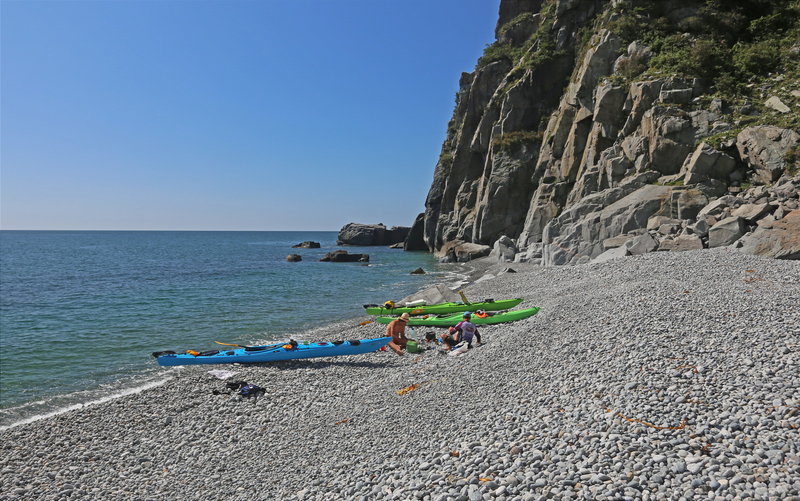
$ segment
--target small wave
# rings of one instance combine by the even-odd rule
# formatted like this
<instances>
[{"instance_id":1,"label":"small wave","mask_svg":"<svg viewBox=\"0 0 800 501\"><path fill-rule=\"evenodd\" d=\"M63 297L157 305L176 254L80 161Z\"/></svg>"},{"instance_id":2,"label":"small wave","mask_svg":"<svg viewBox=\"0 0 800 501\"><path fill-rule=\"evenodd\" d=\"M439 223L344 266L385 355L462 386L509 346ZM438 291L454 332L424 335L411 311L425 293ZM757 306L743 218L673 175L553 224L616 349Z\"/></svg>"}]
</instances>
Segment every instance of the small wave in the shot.
<instances>
[{"instance_id":1,"label":"small wave","mask_svg":"<svg viewBox=\"0 0 800 501\"><path fill-rule=\"evenodd\" d=\"M5 431L11 428L54 416L67 412L102 403L126 396L138 393L164 384L173 378L170 374L156 380L148 381L133 387L121 389L109 395L80 402L59 406L59 401L78 398L88 398L86 393L93 394L98 391L85 392L83 395L75 394L51 397L41 400L26 403L22 405L6 409L0 410L0 419L9 423L0 425L0 432ZM48 408L52 410L41 411ZM20 418L23 414L27 417ZM174 373L174 369L168 372ZM58 407L52 409L53 405Z\"/></svg>"}]
</instances>

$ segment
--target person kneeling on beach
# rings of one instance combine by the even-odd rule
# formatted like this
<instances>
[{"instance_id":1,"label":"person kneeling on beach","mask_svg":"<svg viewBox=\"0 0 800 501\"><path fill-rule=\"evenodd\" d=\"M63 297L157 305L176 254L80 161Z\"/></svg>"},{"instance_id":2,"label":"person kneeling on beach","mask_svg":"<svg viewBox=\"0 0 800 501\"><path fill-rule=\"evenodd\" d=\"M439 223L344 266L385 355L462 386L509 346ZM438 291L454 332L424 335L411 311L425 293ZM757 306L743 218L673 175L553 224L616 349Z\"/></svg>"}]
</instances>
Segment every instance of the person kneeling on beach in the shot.
<instances>
[{"instance_id":1,"label":"person kneeling on beach","mask_svg":"<svg viewBox=\"0 0 800 501\"><path fill-rule=\"evenodd\" d=\"M408 313L403 313L400 317L394 320L387 325L386 335L392 337L392 341L387 344L393 351L399 355L403 355L403 350L406 346L408 340L405 333L405 328L410 317Z\"/></svg>"},{"instance_id":2,"label":"person kneeling on beach","mask_svg":"<svg viewBox=\"0 0 800 501\"><path fill-rule=\"evenodd\" d=\"M481 338L476 325L471 322L471 314L467 312L463 314L463 320L453 327L450 327L448 334L444 334L442 337L443 342L448 350L461 342L466 342L468 349L472 349L472 344L473 338L477 339L478 344L482 343Z\"/></svg>"}]
</instances>

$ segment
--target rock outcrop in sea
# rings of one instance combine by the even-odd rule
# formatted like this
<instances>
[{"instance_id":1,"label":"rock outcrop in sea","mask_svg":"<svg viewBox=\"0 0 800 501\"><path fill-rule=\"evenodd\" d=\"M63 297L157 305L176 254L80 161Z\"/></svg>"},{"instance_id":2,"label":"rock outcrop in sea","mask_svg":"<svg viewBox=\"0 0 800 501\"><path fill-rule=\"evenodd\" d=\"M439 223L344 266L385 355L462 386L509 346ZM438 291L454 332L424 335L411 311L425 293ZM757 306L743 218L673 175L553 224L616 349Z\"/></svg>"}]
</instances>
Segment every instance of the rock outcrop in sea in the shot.
<instances>
[{"instance_id":1,"label":"rock outcrop in sea","mask_svg":"<svg viewBox=\"0 0 800 501\"><path fill-rule=\"evenodd\" d=\"M422 234L426 247L447 261L462 261L486 255L491 249L500 260L531 261L550 265L571 264L654 251L674 251L734 245L743 251L797 260L800 176L800 62L800 8L782 0L758 8L737 4L724 12L703 1L661 2L642 0L501 0L495 43L488 47L472 73L462 73L455 106L423 213L411 227L411 234Z\"/></svg>"},{"instance_id":2,"label":"rock outcrop in sea","mask_svg":"<svg viewBox=\"0 0 800 501\"><path fill-rule=\"evenodd\" d=\"M339 232L336 245L372 246L389 246L397 244L403 244L406 240L410 231L409 227L394 226L388 229L382 223L374 224L347 223Z\"/></svg>"}]
</instances>

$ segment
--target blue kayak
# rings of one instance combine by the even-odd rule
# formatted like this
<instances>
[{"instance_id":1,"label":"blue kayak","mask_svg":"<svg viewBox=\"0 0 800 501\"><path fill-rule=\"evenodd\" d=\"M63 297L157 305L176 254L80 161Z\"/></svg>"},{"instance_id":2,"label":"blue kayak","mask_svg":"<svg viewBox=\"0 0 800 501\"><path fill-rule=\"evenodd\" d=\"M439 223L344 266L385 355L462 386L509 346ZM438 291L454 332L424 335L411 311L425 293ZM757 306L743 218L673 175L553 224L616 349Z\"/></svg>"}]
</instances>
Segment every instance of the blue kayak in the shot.
<instances>
[{"instance_id":1,"label":"blue kayak","mask_svg":"<svg viewBox=\"0 0 800 501\"><path fill-rule=\"evenodd\" d=\"M392 337L383 337L375 339L371 339L300 344L295 343L291 344L285 343L262 346L256 346L227 350L203 352L196 355L187 353L180 354L159 352L153 354L156 358L159 365L166 366L209 364L247 363L257 363L311 358L361 354L375 351L388 344Z\"/></svg>"}]
</instances>

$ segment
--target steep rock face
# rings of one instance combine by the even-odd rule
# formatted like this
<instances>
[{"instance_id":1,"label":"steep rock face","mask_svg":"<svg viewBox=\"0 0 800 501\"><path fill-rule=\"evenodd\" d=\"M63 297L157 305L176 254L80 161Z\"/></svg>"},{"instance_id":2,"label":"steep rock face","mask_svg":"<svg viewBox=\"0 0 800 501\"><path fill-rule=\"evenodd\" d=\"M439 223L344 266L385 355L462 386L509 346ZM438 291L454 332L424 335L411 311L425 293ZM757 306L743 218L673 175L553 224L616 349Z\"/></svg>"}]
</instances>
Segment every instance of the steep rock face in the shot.
<instances>
[{"instance_id":1,"label":"steep rock face","mask_svg":"<svg viewBox=\"0 0 800 501\"><path fill-rule=\"evenodd\" d=\"M426 251L428 248L424 240L424 213L420 213L417 217L411 227L402 248L408 251Z\"/></svg>"},{"instance_id":2,"label":"steep rock face","mask_svg":"<svg viewBox=\"0 0 800 501\"><path fill-rule=\"evenodd\" d=\"M645 64L657 55L640 41L624 42L614 23L630 0L501 0L496 42L482 57L474 72L462 74L455 109L427 199L421 226L425 245L442 257L463 260L470 252L455 256L451 249L470 243L490 247L503 237L503 259L539 260L544 264L574 264L594 259L609 249L603 244L614 239L631 246L613 256L632 254L630 248L684 250L708 245L708 230L731 213L702 214L720 196L737 196L740 184L777 182L785 172L792 172L792 155L800 157L798 132L774 126L733 127L730 105L709 96L708 83L700 79L670 76L638 76ZM684 8L658 7L667 21L679 27L701 13L702 2L688 0ZM647 221L657 215L678 221L647 230ZM713 244L730 240L735 232L722 239L722 226L713 232ZM762 215L735 228L748 234ZM730 131L724 142L706 139ZM784 198L786 211L792 210L791 197ZM746 104L740 112L752 113Z\"/></svg>"}]
</instances>

